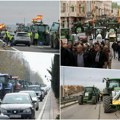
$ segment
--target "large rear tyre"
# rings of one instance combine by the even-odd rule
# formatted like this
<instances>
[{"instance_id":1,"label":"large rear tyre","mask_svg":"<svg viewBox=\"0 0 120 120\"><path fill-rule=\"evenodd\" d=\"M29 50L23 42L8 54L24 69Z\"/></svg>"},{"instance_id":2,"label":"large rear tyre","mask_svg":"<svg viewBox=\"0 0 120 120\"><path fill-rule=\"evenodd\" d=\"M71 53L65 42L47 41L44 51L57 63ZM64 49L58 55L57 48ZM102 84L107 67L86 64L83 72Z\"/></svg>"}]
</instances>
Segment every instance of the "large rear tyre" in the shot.
<instances>
[{"instance_id":1,"label":"large rear tyre","mask_svg":"<svg viewBox=\"0 0 120 120\"><path fill-rule=\"evenodd\" d=\"M79 96L78 99L78 104L81 105L83 104L83 96Z\"/></svg>"},{"instance_id":2,"label":"large rear tyre","mask_svg":"<svg viewBox=\"0 0 120 120\"><path fill-rule=\"evenodd\" d=\"M110 113L111 111L111 105L109 104L112 104L112 100L110 96L104 96L103 99L103 101L104 113Z\"/></svg>"}]
</instances>

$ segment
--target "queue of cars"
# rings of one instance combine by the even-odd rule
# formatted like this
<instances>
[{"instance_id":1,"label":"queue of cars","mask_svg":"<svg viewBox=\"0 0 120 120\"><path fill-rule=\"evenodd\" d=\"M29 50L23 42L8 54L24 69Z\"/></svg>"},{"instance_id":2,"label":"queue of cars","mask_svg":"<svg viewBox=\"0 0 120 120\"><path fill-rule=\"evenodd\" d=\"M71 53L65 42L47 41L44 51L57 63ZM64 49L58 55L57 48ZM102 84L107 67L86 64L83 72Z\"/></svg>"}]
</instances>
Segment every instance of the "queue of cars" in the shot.
<instances>
[{"instance_id":1,"label":"queue of cars","mask_svg":"<svg viewBox=\"0 0 120 120\"><path fill-rule=\"evenodd\" d=\"M4 118L5 117L6 119L6 116L11 119L35 119L35 111L38 111L39 109L39 102L43 101L44 98L46 94L46 91L42 89L41 90L41 85L29 85L25 88L27 89L20 89L19 91L8 93L4 96L3 100L0 102L1 104L0 110L2 114L1 116L0 114L0 117Z\"/></svg>"}]
</instances>

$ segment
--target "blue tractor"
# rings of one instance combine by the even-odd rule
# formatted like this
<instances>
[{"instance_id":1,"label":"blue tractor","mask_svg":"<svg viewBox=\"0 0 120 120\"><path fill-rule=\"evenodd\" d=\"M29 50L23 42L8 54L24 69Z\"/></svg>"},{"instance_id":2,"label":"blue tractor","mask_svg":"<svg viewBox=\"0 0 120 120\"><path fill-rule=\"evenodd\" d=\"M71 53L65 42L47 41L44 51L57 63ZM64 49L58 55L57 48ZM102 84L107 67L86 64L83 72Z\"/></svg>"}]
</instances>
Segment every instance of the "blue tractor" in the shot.
<instances>
[{"instance_id":1,"label":"blue tractor","mask_svg":"<svg viewBox=\"0 0 120 120\"><path fill-rule=\"evenodd\" d=\"M6 93L11 92L13 92L13 85L8 81L10 80L12 76L8 74L1 74L0 72L0 99L4 99L2 98L4 97Z\"/></svg>"}]
</instances>

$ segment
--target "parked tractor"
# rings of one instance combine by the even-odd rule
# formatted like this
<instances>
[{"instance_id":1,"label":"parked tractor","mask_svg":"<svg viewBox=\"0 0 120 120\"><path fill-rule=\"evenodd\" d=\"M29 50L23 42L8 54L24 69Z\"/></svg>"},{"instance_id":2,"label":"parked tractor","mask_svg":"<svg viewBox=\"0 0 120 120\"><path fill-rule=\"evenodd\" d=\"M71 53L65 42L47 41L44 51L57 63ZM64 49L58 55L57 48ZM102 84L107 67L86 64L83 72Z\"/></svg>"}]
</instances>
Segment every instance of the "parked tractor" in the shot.
<instances>
[{"instance_id":1,"label":"parked tractor","mask_svg":"<svg viewBox=\"0 0 120 120\"><path fill-rule=\"evenodd\" d=\"M82 105L84 103L97 104L98 100L99 102L100 94L100 90L97 88L93 86L94 87L84 87L84 92L82 93L83 94L78 97L78 101L79 105Z\"/></svg>"},{"instance_id":2,"label":"parked tractor","mask_svg":"<svg viewBox=\"0 0 120 120\"><path fill-rule=\"evenodd\" d=\"M59 32L60 24L57 22L53 22L53 23L50 30L50 42L51 48L59 49L59 40L60 36L59 38Z\"/></svg>"},{"instance_id":3,"label":"parked tractor","mask_svg":"<svg viewBox=\"0 0 120 120\"><path fill-rule=\"evenodd\" d=\"M38 44L47 45L47 47L50 43L50 38L49 29L49 25L48 24L44 24L40 22L38 22L32 25L31 26L30 28L33 33L33 35L34 37L34 33L37 32L38 32L39 36L39 39L40 43Z\"/></svg>"},{"instance_id":4,"label":"parked tractor","mask_svg":"<svg viewBox=\"0 0 120 120\"><path fill-rule=\"evenodd\" d=\"M103 103L104 111L105 113L109 113L116 109L120 109L120 78L108 79L110 78L105 78L104 77L103 82L106 82L106 86L104 90L103 91Z\"/></svg>"}]
</instances>

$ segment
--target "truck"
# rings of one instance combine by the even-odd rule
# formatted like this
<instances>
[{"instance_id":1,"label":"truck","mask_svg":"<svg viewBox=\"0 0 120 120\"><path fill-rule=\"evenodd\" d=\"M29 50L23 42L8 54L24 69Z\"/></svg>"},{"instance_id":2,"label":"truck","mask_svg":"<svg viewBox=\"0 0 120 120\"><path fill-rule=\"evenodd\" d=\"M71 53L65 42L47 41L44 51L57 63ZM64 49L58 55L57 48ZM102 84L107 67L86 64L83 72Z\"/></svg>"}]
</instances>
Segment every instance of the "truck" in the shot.
<instances>
[{"instance_id":1,"label":"truck","mask_svg":"<svg viewBox=\"0 0 120 120\"><path fill-rule=\"evenodd\" d=\"M50 42L51 48L58 49L59 49L59 38L60 40L59 32L60 24L57 22L53 22L53 23L50 30Z\"/></svg>"}]
</instances>

